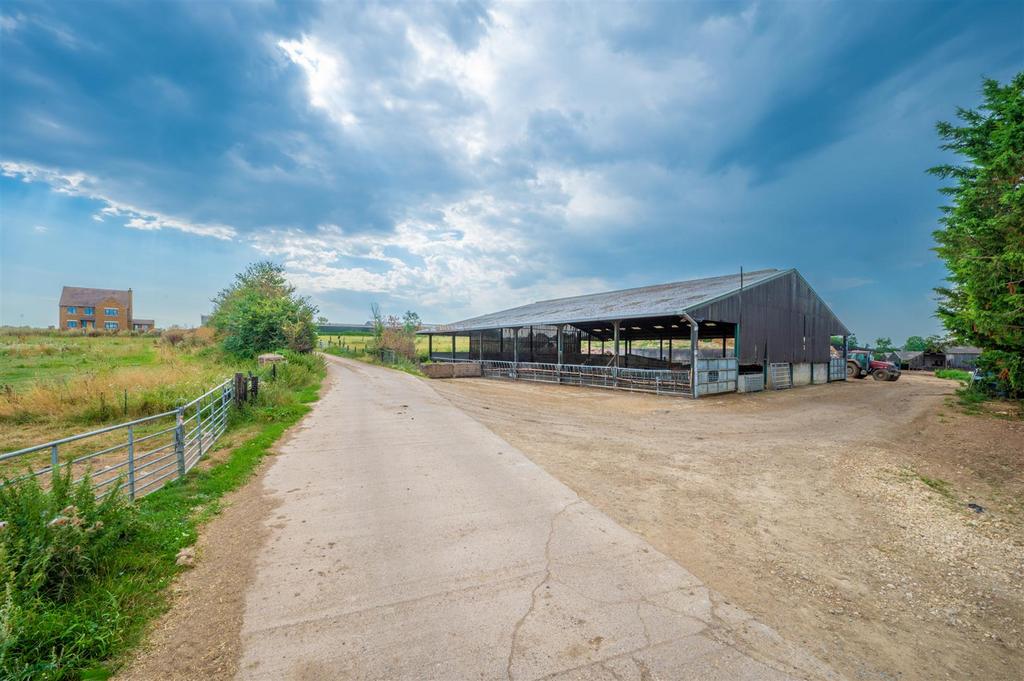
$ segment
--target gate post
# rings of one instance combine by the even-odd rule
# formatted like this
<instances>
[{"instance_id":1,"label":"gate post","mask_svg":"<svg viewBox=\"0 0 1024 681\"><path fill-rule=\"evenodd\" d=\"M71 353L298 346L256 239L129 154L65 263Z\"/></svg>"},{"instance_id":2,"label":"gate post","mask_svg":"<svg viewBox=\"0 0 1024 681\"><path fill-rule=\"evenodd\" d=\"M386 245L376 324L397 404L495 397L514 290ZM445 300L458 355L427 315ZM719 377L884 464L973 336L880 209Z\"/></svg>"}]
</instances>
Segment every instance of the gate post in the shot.
<instances>
[{"instance_id":1,"label":"gate post","mask_svg":"<svg viewBox=\"0 0 1024 681\"><path fill-rule=\"evenodd\" d=\"M176 422L174 439L179 479L185 477L185 454L184 431L184 407L178 407L176 415Z\"/></svg>"},{"instance_id":2,"label":"gate post","mask_svg":"<svg viewBox=\"0 0 1024 681\"><path fill-rule=\"evenodd\" d=\"M135 500L135 472L134 449L134 436L133 432L134 426L128 426L128 442L127 446L128 450L128 491L130 500Z\"/></svg>"}]
</instances>

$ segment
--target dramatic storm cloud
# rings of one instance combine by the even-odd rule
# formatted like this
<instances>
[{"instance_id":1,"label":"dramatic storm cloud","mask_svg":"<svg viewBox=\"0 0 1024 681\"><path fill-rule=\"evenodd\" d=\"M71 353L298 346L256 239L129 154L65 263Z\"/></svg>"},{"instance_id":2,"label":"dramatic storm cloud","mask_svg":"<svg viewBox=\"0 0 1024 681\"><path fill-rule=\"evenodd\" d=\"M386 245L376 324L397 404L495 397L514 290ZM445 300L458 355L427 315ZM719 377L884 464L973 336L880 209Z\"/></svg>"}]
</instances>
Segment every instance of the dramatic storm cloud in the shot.
<instances>
[{"instance_id":1,"label":"dramatic storm cloud","mask_svg":"<svg viewBox=\"0 0 1024 681\"><path fill-rule=\"evenodd\" d=\"M941 199L925 169L941 160L932 124L977 101L982 75L1006 79L1024 60L1020 32L1024 10L1016 3L823 4L801 3L542 3L272 4L268 3L68 4L5 3L0 21L2 59L0 115L3 323L51 324L60 284L135 288L140 309L164 322L195 323L210 296L248 261L265 256L285 263L291 279L338 321L361 321L371 300L390 310L416 309L428 321L444 321L536 299L762 267L798 267L862 338L934 332L932 290L945 274L929 249Z\"/></svg>"}]
</instances>

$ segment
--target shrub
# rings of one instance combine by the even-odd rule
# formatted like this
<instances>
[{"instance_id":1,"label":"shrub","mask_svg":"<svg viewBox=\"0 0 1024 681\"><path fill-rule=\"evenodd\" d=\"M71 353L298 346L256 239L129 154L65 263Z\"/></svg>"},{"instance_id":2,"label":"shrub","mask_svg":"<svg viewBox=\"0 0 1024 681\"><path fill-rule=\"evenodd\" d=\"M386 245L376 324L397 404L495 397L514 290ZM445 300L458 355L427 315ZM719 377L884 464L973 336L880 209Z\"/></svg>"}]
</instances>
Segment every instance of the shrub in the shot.
<instances>
[{"instance_id":1,"label":"shrub","mask_svg":"<svg viewBox=\"0 0 1024 681\"><path fill-rule=\"evenodd\" d=\"M318 309L305 297L299 296L284 277L282 267L270 261L252 264L245 272L236 275L236 281L229 287L220 292L214 300L215 308L209 324L222 335L224 349L236 356L252 357L259 353L286 348L299 352L310 352L315 345L316 331L313 321Z\"/></svg>"},{"instance_id":2,"label":"shrub","mask_svg":"<svg viewBox=\"0 0 1024 681\"><path fill-rule=\"evenodd\" d=\"M184 340L185 336L185 330L177 327L172 327L163 331L161 335L161 340L172 346L176 346Z\"/></svg>"},{"instance_id":3,"label":"shrub","mask_svg":"<svg viewBox=\"0 0 1024 681\"><path fill-rule=\"evenodd\" d=\"M108 554L136 531L137 511L119 494L96 501L88 476L76 484L72 480L71 469L65 471L57 470L50 490L43 489L34 477L0 487L0 655L0 673L5 678L45 678L60 665L60 657L76 645L77 632L56 625L53 612L73 602L79 590L105 570Z\"/></svg>"}]
</instances>

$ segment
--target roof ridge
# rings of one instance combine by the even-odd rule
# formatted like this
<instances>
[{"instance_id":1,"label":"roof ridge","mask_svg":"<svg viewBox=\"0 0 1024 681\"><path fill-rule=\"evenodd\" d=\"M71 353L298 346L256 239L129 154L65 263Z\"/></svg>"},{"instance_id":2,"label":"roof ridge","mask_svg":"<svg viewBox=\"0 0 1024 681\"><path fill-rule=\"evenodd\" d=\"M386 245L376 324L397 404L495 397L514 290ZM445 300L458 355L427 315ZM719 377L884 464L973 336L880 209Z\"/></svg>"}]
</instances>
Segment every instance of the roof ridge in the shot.
<instances>
[{"instance_id":1,"label":"roof ridge","mask_svg":"<svg viewBox=\"0 0 1024 681\"><path fill-rule=\"evenodd\" d=\"M616 293L622 293L669 286L721 279L740 276L741 272L727 274L674 281L619 289L612 289L590 293L549 299L536 300L526 305L564 301L592 296ZM767 268L741 273L745 276L774 273L785 271L774 268Z\"/></svg>"}]
</instances>

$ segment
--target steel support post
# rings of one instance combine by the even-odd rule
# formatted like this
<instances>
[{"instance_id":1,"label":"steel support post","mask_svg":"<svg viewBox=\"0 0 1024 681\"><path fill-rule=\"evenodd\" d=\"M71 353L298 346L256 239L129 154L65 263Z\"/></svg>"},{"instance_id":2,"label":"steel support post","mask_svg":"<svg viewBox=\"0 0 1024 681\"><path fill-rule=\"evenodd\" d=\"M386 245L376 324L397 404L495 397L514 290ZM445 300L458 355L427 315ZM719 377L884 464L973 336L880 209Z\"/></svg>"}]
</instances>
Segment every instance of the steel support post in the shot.
<instances>
[{"instance_id":1,"label":"steel support post","mask_svg":"<svg viewBox=\"0 0 1024 681\"><path fill-rule=\"evenodd\" d=\"M564 325L556 325L557 341L557 382L561 384L561 369L563 362L564 356L563 333Z\"/></svg>"},{"instance_id":2,"label":"steel support post","mask_svg":"<svg viewBox=\"0 0 1024 681\"><path fill-rule=\"evenodd\" d=\"M618 384L619 351L620 325L620 321L613 321L613 347L614 355L613 368L614 386Z\"/></svg>"},{"instance_id":3,"label":"steel support post","mask_svg":"<svg viewBox=\"0 0 1024 681\"><path fill-rule=\"evenodd\" d=\"M694 399L698 399L698 381L699 373L697 364L699 355L698 344L699 346L699 334L697 321L684 312L683 316L690 325L691 361L691 392Z\"/></svg>"},{"instance_id":4,"label":"steel support post","mask_svg":"<svg viewBox=\"0 0 1024 681\"><path fill-rule=\"evenodd\" d=\"M517 380L518 376L519 350L518 338L520 329L517 327L513 329L513 365L512 378Z\"/></svg>"}]
</instances>

